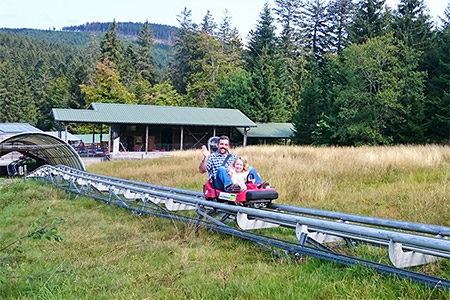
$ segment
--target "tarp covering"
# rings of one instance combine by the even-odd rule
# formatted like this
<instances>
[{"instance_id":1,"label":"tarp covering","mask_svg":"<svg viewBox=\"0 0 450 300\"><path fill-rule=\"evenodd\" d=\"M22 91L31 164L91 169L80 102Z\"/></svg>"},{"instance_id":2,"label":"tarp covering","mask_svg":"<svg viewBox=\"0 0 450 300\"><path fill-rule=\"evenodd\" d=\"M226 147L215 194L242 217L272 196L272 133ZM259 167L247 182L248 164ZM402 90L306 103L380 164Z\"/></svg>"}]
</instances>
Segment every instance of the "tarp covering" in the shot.
<instances>
[{"instance_id":1,"label":"tarp covering","mask_svg":"<svg viewBox=\"0 0 450 300\"><path fill-rule=\"evenodd\" d=\"M30 132L32 133L22 133L10 136L0 141L0 157L1 157L11 152L16 151L21 153L36 160L39 165L45 164L54 165L64 165L81 170L85 170L84 164L77 152L69 145L59 138L43 133Z\"/></svg>"}]
</instances>

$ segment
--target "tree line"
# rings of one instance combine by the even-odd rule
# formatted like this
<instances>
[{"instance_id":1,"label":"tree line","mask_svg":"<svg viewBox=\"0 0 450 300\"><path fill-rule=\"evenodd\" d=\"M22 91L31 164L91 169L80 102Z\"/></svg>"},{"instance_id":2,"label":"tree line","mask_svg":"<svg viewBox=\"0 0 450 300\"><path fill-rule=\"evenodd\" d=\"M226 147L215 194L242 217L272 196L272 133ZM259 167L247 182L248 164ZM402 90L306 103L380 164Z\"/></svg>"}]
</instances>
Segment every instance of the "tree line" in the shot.
<instances>
[{"instance_id":1,"label":"tree line","mask_svg":"<svg viewBox=\"0 0 450 300\"><path fill-rule=\"evenodd\" d=\"M153 33L153 38L162 42L171 43L174 35L177 30L177 28L173 26L167 25L150 23L150 27ZM110 22L90 22L82 25L66 26L62 28L62 31L89 32L100 32L104 33L110 28L111 24ZM138 22L117 22L117 30L118 34L133 36L137 36L142 27L143 24Z\"/></svg>"},{"instance_id":2,"label":"tree line","mask_svg":"<svg viewBox=\"0 0 450 300\"><path fill-rule=\"evenodd\" d=\"M186 8L178 15L179 26L173 37L169 67L165 68L155 60L155 42L154 33L148 21L141 26L134 41L125 40L118 35L118 25L114 20L99 39L93 38L82 48L0 32L0 45L9 45L0 49L0 92L1 122L26 121L45 129L55 127L49 115L51 107L85 108L92 102L131 103L162 105L237 108L255 122L293 122L295 130L294 142L300 144L333 145L372 145L406 143L448 143L450 139L450 68L449 63L450 28L450 5L438 25L433 23L422 0L401 0L397 8L392 10L385 5L385 0L361 0L355 4L350 0L276 0L274 9L264 4L259 19L244 44L227 11L218 24L208 10L200 25L192 22L191 11Z\"/></svg>"}]
</instances>

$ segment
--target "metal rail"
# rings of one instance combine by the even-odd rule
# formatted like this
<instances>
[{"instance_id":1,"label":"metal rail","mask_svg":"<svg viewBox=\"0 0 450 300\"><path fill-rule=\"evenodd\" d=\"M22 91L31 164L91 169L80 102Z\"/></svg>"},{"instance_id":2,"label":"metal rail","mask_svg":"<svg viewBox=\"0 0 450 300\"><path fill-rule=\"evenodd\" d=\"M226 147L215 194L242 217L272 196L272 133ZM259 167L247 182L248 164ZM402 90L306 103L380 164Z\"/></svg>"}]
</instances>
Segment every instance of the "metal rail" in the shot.
<instances>
[{"instance_id":1,"label":"metal rail","mask_svg":"<svg viewBox=\"0 0 450 300\"><path fill-rule=\"evenodd\" d=\"M88 173L63 166L44 166L31 173L28 177L44 179L68 191L70 200L73 194L84 195L125 208L136 214L149 214L192 223L247 239L270 248L279 248L289 254L300 255L308 255L346 264L358 264L375 268L378 272L393 274L420 282L424 284L441 288L450 289L450 280L439 278L398 268L431 262L441 258L450 258L450 241L443 236L450 232L450 228L447 227L337 213L278 204L273 204L266 210L243 207L205 200L200 193ZM344 241L349 245L360 243L370 243L388 247L390 258L395 267L384 265L359 258L347 256L334 252L327 242L338 243ZM298 243L243 230L274 227L279 226L294 229ZM241 230L224 223L228 220L235 221ZM179 212L195 209L197 217ZM439 235L435 237L428 234ZM379 227L367 226L374 225Z\"/></svg>"},{"instance_id":2,"label":"metal rail","mask_svg":"<svg viewBox=\"0 0 450 300\"><path fill-rule=\"evenodd\" d=\"M450 236L450 227L449 227L413 222L402 221L390 219L365 216L331 211L286 205L275 203L268 204L268 209L284 212L330 219L337 220L344 222L349 222L374 226L378 226L420 233L430 234L438 236ZM169 187L117 178L103 175L95 174L70 168L66 166L58 166L59 169L69 172L72 174L77 174L99 179L114 183L120 183L143 188L149 188L153 190L166 191L180 195L198 197L203 198L203 194L200 192Z\"/></svg>"}]
</instances>

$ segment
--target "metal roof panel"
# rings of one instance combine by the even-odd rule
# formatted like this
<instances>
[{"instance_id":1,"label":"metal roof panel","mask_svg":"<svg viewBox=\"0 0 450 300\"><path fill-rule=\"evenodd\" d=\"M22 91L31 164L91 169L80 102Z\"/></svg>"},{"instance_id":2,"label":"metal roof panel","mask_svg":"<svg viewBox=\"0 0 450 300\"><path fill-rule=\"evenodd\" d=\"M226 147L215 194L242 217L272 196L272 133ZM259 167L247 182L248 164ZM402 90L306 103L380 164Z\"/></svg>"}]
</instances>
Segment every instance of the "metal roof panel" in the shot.
<instances>
[{"instance_id":1,"label":"metal roof panel","mask_svg":"<svg viewBox=\"0 0 450 300\"><path fill-rule=\"evenodd\" d=\"M65 109L53 109L53 114L56 121L115 124L116 123L137 124L183 125L196 126L256 127L256 125L250 119L237 109L210 108L188 107L178 107L147 105L116 104L106 103L92 103L89 109L85 110Z\"/></svg>"},{"instance_id":2,"label":"metal roof panel","mask_svg":"<svg viewBox=\"0 0 450 300\"><path fill-rule=\"evenodd\" d=\"M42 132L41 130L33 126L28 123L0 123L0 134L13 134L25 132Z\"/></svg>"},{"instance_id":3,"label":"metal roof panel","mask_svg":"<svg viewBox=\"0 0 450 300\"><path fill-rule=\"evenodd\" d=\"M247 137L252 138L290 138L293 134L294 128L292 123L256 123L257 127L251 128L247 131ZM241 134L245 134L244 133L243 129L238 128L238 130Z\"/></svg>"}]
</instances>

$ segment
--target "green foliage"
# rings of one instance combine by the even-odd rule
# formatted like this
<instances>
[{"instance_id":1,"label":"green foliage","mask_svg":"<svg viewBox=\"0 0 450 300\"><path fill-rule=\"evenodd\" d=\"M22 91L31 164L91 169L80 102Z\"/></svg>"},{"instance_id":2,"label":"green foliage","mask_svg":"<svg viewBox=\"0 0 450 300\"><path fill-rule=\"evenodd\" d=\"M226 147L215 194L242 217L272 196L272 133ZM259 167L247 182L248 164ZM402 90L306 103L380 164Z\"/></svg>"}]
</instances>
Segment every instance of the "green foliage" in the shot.
<instances>
[{"instance_id":1,"label":"green foliage","mask_svg":"<svg viewBox=\"0 0 450 300\"><path fill-rule=\"evenodd\" d=\"M136 68L139 76L150 83L155 83L155 64L153 56L153 33L150 26L149 22L147 20L142 27L139 33L138 38L136 53Z\"/></svg>"},{"instance_id":2,"label":"green foliage","mask_svg":"<svg viewBox=\"0 0 450 300\"><path fill-rule=\"evenodd\" d=\"M311 57L308 62L306 67L308 71L303 82L305 87L301 95L301 100L298 105L298 107L292 121L294 126L294 135L293 140L298 144L309 144L316 143L321 144L322 142L329 143L329 140L323 141L323 126L328 129L329 125L324 121L324 112L326 111L323 90L323 81L320 75L320 67L315 57Z\"/></svg>"},{"instance_id":3,"label":"green foliage","mask_svg":"<svg viewBox=\"0 0 450 300\"><path fill-rule=\"evenodd\" d=\"M349 37L349 28L351 25L353 20L352 19L354 12L355 6L351 0L334 0L329 4L328 9L328 13L330 16L330 38L328 44L328 48L329 48L338 53L340 53L344 49L350 44Z\"/></svg>"},{"instance_id":4,"label":"green foliage","mask_svg":"<svg viewBox=\"0 0 450 300\"><path fill-rule=\"evenodd\" d=\"M248 50L245 56L245 69L251 74L253 89L252 99L250 105L256 110L254 114L257 118L252 121L261 122L285 122L289 117L286 102L288 76L285 59L282 55L277 43L272 14L266 2L260 16L260 20L255 31L250 33L250 40Z\"/></svg>"},{"instance_id":5,"label":"green foliage","mask_svg":"<svg viewBox=\"0 0 450 300\"><path fill-rule=\"evenodd\" d=\"M426 131L425 135L429 142L441 142L448 143L450 140L450 92L449 88L450 76L450 23L450 4L447 8L447 19L443 21L446 25L437 35L436 43L434 43L433 48L426 54L424 59L425 67L428 71L427 90L427 97L425 101L425 107Z\"/></svg>"},{"instance_id":6,"label":"green foliage","mask_svg":"<svg viewBox=\"0 0 450 300\"><path fill-rule=\"evenodd\" d=\"M102 57L102 60L107 59L112 62L117 66L121 66L123 58L124 53L124 46L122 41L118 38L117 29L117 24L114 20L108 30L103 37L100 45Z\"/></svg>"},{"instance_id":7,"label":"green foliage","mask_svg":"<svg viewBox=\"0 0 450 300\"><path fill-rule=\"evenodd\" d=\"M355 17L352 24L350 26L349 34L350 40L354 43L362 43L366 41L370 38L374 38L379 36L385 34L387 29L389 20L387 15L384 10L385 0L359 0L357 4L357 8Z\"/></svg>"},{"instance_id":8,"label":"green foliage","mask_svg":"<svg viewBox=\"0 0 450 300\"><path fill-rule=\"evenodd\" d=\"M86 100L86 106L93 102L108 103L121 103L130 104L137 103L135 95L129 92L123 84L119 80L119 73L114 69L114 64L107 59L98 63L96 73L93 79L95 85L80 85L81 90Z\"/></svg>"},{"instance_id":9,"label":"green foliage","mask_svg":"<svg viewBox=\"0 0 450 300\"><path fill-rule=\"evenodd\" d=\"M83 63L83 52L78 48L60 43L50 42L44 39L33 38L13 33L0 31L0 42L2 46L0 51L1 73L0 86L5 86L0 93L4 93L0 100L5 111L0 114L0 118L5 117L3 121L14 122L28 122L34 125L38 125L41 129L48 130L52 128L51 106L55 103L59 107L79 107L81 97L77 83L84 80L85 73L80 72L80 67Z\"/></svg>"},{"instance_id":10,"label":"green foliage","mask_svg":"<svg viewBox=\"0 0 450 300\"><path fill-rule=\"evenodd\" d=\"M111 22L90 22L82 25L72 26L66 26L62 28L63 32L72 31L79 34L88 33L92 33L96 32L101 33L106 32L111 26ZM173 37L177 29L175 26L160 24L149 23L150 29L154 34L154 38L165 43L170 43L173 39ZM117 33L128 36L138 36L142 28L143 24L138 22L117 22Z\"/></svg>"},{"instance_id":11,"label":"green foliage","mask_svg":"<svg viewBox=\"0 0 450 300\"><path fill-rule=\"evenodd\" d=\"M54 120L50 116L52 108L65 108L69 107L71 99L69 91L69 83L67 77L57 77L53 82L49 83L45 92L45 97L40 104L39 111L42 112L38 117L38 127L46 129L56 129L57 127Z\"/></svg>"},{"instance_id":12,"label":"green foliage","mask_svg":"<svg viewBox=\"0 0 450 300\"><path fill-rule=\"evenodd\" d=\"M386 9L384 0L361 0L354 6L350 0L323 1L275 0L275 16L281 26L278 37L271 8L266 4L245 49L237 30L232 27L231 17L227 11L218 26L209 10L199 26L191 20L191 10L185 9L178 17L180 29L170 26L145 23L94 22L83 25L66 27L63 31L19 29L0 29L0 114L0 122L28 122L45 130L55 129L56 125L51 114L51 108L86 108L91 102L143 103L147 104L238 108L256 122L294 122L297 143L331 144L423 143L428 142L448 143L450 134L448 78L449 70L449 10L448 6L440 28L433 28L423 0L401 0L396 10ZM372 50L374 38L382 39L386 50L385 55ZM375 54L371 62L365 58L360 62L373 72L357 69L358 59ZM384 39L386 33L392 34L396 38ZM378 104L380 113L371 112ZM78 125L70 128L91 130ZM367 83L375 78L379 83Z\"/></svg>"},{"instance_id":13,"label":"green foliage","mask_svg":"<svg viewBox=\"0 0 450 300\"><path fill-rule=\"evenodd\" d=\"M325 0L315 0L313 1L307 1L303 13L301 27L302 36L307 53L315 55L317 59L320 59L326 52L330 46L330 41L327 37L329 23L328 21L329 17L327 13L327 8Z\"/></svg>"},{"instance_id":14,"label":"green foliage","mask_svg":"<svg viewBox=\"0 0 450 300\"><path fill-rule=\"evenodd\" d=\"M421 102L423 98L423 74L414 70L417 66L417 58L412 51L401 43L397 43L389 36L378 38L370 39L364 44L351 46L342 52L342 61L338 71L341 76L335 87L336 91L336 98L334 104L336 110L334 135L340 143L357 144L384 144L408 138L408 132L413 136L420 134L420 121L415 120L414 116L420 116ZM395 132L393 128L399 128L399 132Z\"/></svg>"},{"instance_id":15,"label":"green foliage","mask_svg":"<svg viewBox=\"0 0 450 300\"><path fill-rule=\"evenodd\" d=\"M393 27L396 37L400 40L404 42L406 46L422 52L428 50L432 43L433 39L432 26L431 17L427 14L425 5L423 0L401 0L398 6L398 10L394 16Z\"/></svg>"},{"instance_id":16,"label":"green foliage","mask_svg":"<svg viewBox=\"0 0 450 300\"><path fill-rule=\"evenodd\" d=\"M279 22L282 26L281 34L278 40L280 50L285 61L287 73L286 76L286 90L287 120L291 121L293 116L298 108L298 104L301 99L301 95L305 82L304 76L305 74L305 58L301 55L305 53L305 49L297 42L302 39L295 27L298 17L301 12L301 3L297 0L277 0L276 3L277 7L275 10Z\"/></svg>"},{"instance_id":17,"label":"green foliage","mask_svg":"<svg viewBox=\"0 0 450 300\"><path fill-rule=\"evenodd\" d=\"M196 71L192 69L191 61L196 59L197 32L197 25L191 21L191 11L185 8L181 14L177 19L180 25L180 28L176 34L172 52L173 53L170 72L170 76L173 85L179 94L186 94L189 76Z\"/></svg>"},{"instance_id":18,"label":"green foliage","mask_svg":"<svg viewBox=\"0 0 450 300\"><path fill-rule=\"evenodd\" d=\"M156 105L171 106L181 106L187 104L183 100L183 96L179 95L174 88L169 80L166 80L162 82L155 85L149 89L148 95L148 99L141 103L148 104Z\"/></svg>"},{"instance_id":19,"label":"green foliage","mask_svg":"<svg viewBox=\"0 0 450 300\"><path fill-rule=\"evenodd\" d=\"M251 77L249 73L241 68L238 68L227 76L220 91L215 98L214 103L213 102L214 107L238 109L248 117L254 121L258 116L257 112L251 104L254 97L253 94Z\"/></svg>"},{"instance_id":20,"label":"green foliage","mask_svg":"<svg viewBox=\"0 0 450 300\"><path fill-rule=\"evenodd\" d=\"M171 75L173 84L179 93L183 95L186 94L186 105L193 105L203 107L208 107L214 105L214 99L219 92L225 79L233 70L241 65L241 57L242 51L240 41L235 30L231 30L230 18L226 15L218 30L215 22L209 11L204 18L200 30L198 24L192 23L190 11L185 9L179 19L181 29L177 34L177 38L174 45L174 62L172 65Z\"/></svg>"},{"instance_id":21,"label":"green foliage","mask_svg":"<svg viewBox=\"0 0 450 300\"><path fill-rule=\"evenodd\" d=\"M36 126L37 120L36 105L31 91L29 87L25 73L21 68L17 68L10 62L0 63L0 105L2 112L0 115L0 122L26 122Z\"/></svg>"},{"instance_id":22,"label":"green foliage","mask_svg":"<svg viewBox=\"0 0 450 300\"><path fill-rule=\"evenodd\" d=\"M37 41L41 40L59 44L63 44L73 46L83 47L89 42L90 38L90 33L80 32L72 32L49 30L21 29L14 29L2 28L1 31L13 34L17 36L21 36L30 37ZM100 36L100 33L96 34L97 38Z\"/></svg>"}]
</instances>

